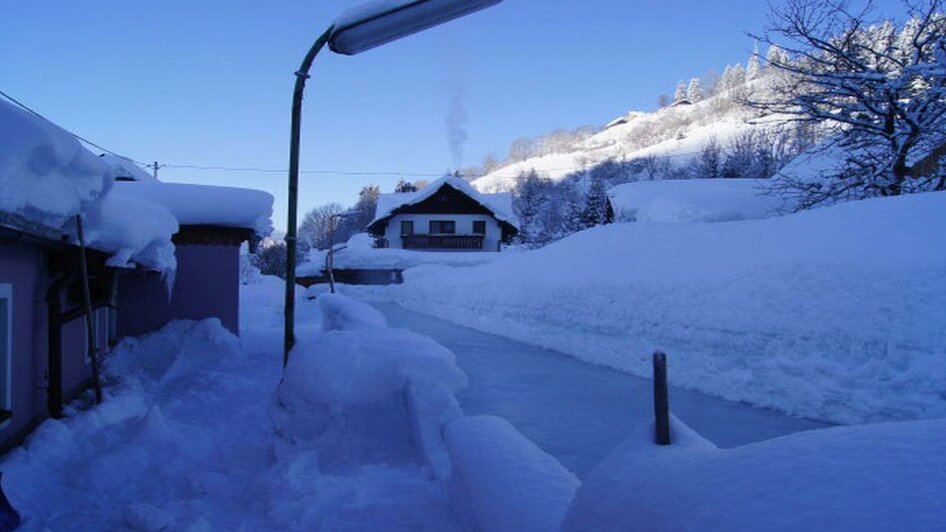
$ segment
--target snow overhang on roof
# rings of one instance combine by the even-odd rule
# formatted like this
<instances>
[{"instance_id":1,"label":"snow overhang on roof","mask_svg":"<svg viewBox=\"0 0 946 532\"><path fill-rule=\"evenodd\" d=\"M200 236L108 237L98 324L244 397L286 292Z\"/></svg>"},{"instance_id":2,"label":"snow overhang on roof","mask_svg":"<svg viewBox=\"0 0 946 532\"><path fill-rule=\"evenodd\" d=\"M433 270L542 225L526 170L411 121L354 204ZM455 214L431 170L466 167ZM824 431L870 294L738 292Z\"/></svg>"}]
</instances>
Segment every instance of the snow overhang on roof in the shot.
<instances>
[{"instance_id":1,"label":"snow overhang on roof","mask_svg":"<svg viewBox=\"0 0 946 532\"><path fill-rule=\"evenodd\" d=\"M166 208L177 220L180 226L195 225L247 229L252 230L258 237L264 237L270 234L273 228L271 219L273 202L273 196L266 192L254 189L175 183L131 181L115 183L110 194L119 199L134 199L145 198Z\"/></svg>"},{"instance_id":2,"label":"snow overhang on roof","mask_svg":"<svg viewBox=\"0 0 946 532\"><path fill-rule=\"evenodd\" d=\"M379 196L375 218L368 226L369 230L373 231L376 225L385 222L394 215L396 210L406 206L414 205L420 203L434 195L444 186L448 186L466 195L491 212L497 220L510 226L517 232L519 228L519 221L513 211L511 194L507 193L487 194L481 193L466 181L458 177L448 175L428 185L417 192L385 194Z\"/></svg>"}]
</instances>

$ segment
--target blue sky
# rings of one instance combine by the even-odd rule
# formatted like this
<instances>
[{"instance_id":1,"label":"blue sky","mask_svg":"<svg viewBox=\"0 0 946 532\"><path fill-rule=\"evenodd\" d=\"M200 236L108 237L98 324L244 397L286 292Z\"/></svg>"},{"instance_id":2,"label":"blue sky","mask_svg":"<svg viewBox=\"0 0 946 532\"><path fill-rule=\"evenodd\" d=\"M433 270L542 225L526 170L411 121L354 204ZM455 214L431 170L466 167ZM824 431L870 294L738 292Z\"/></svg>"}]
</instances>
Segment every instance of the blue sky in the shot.
<instances>
[{"instance_id":1,"label":"blue sky","mask_svg":"<svg viewBox=\"0 0 946 532\"><path fill-rule=\"evenodd\" d=\"M653 110L658 94L672 93L675 83L747 58L754 43L743 32L763 28L768 8L764 2L728 1L585 0L581 1L506 0L497 7L352 58L325 53L317 59L308 88L303 127L302 169L439 173L454 166L447 139L446 119L452 96L459 93L467 118L463 165L478 163L487 153L504 154L513 138L586 124L602 124L631 109ZM313 39L342 11L360 0L276 1L241 0L210 2L193 0L65 2L34 0L5 0L0 25L0 87L64 127L134 159L172 164L282 169L286 167L292 74ZM166 168L160 172L164 180L264 188L277 196L276 223L283 226L286 176L282 173L224 172ZM389 191L399 177L306 175L301 184L301 210L330 201L351 204L363 185L376 182Z\"/></svg>"}]
</instances>

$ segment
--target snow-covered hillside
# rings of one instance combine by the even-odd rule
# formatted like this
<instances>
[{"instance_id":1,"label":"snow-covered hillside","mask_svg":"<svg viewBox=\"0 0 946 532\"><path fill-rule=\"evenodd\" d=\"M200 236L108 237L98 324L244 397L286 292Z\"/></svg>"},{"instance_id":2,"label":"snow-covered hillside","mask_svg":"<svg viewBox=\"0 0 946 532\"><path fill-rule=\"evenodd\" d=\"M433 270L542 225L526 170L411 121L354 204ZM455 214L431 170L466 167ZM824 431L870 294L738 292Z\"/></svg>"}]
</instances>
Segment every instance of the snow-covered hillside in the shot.
<instances>
[{"instance_id":1,"label":"snow-covered hillside","mask_svg":"<svg viewBox=\"0 0 946 532\"><path fill-rule=\"evenodd\" d=\"M650 373L649 353L664 348L671 356L671 381L719 396L775 408L794 414L845 423L892 419L927 418L946 414L946 270L946 237L930 228L946 223L946 192L867 200L781 217L733 222L621 223L585 230L537 251L508 256L492 264L464 270L462 275L444 268L428 267L405 271L405 284L394 290L394 297L406 306L487 331L562 351L583 359L644 375Z\"/></svg>"},{"instance_id":2,"label":"snow-covered hillside","mask_svg":"<svg viewBox=\"0 0 946 532\"><path fill-rule=\"evenodd\" d=\"M557 181L569 175L608 161L624 162L656 158L664 165L677 169L688 166L703 147L715 140L724 149L739 137L751 131L770 131L778 126L778 121L770 117L760 118L757 112L740 105L738 101L750 91L767 91L769 84L767 77L747 83L737 91L730 90L692 104L683 104L663 108L651 113L631 112L612 123L609 127L561 152L526 159L506 165L473 181L474 187L485 192L500 192L514 190L517 176L534 170L540 176ZM647 179L667 177L663 175L641 175Z\"/></svg>"}]
</instances>

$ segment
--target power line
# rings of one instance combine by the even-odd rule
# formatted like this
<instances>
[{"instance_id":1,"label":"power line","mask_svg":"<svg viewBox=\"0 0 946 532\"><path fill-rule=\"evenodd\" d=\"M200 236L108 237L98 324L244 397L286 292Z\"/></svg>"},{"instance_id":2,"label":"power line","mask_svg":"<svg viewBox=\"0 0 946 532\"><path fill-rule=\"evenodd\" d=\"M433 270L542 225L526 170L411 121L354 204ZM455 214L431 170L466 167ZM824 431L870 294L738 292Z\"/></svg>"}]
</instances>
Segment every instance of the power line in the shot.
<instances>
[{"instance_id":1,"label":"power line","mask_svg":"<svg viewBox=\"0 0 946 532\"><path fill-rule=\"evenodd\" d=\"M444 175L443 173L418 172L393 171L362 171L340 170L300 170L301 174L345 175L358 176L395 176L418 177L440 177ZM176 169L206 170L215 171L245 172L266 173L287 173L288 169L245 167L210 166L192 165L184 165L166 164L161 167Z\"/></svg>"},{"instance_id":2,"label":"power line","mask_svg":"<svg viewBox=\"0 0 946 532\"><path fill-rule=\"evenodd\" d=\"M81 142L96 148L112 155L141 166L148 166L144 163L142 163L123 155L119 154L62 127L50 120L44 116L3 91L0 89L0 95L19 107L54 126L65 131Z\"/></svg>"},{"instance_id":3,"label":"power line","mask_svg":"<svg viewBox=\"0 0 946 532\"><path fill-rule=\"evenodd\" d=\"M288 169L245 167L190 165L160 164L156 162L152 164L141 162L117 153L60 126L0 89L0 95L24 110L65 131L83 143L152 171L156 178L158 169L163 168L205 171L217 171L255 173L287 173ZM363 171L316 169L300 170L300 174L319 175L370 176L417 177L442 177L445 173L394 171ZM697 151L654 156L655 158L667 159L697 155ZM542 172L580 172L583 168L568 167L566 168L543 168ZM512 171L507 174L500 173L500 172L489 174L500 178L513 178L528 170ZM637 158L642 159L648 156Z\"/></svg>"}]
</instances>

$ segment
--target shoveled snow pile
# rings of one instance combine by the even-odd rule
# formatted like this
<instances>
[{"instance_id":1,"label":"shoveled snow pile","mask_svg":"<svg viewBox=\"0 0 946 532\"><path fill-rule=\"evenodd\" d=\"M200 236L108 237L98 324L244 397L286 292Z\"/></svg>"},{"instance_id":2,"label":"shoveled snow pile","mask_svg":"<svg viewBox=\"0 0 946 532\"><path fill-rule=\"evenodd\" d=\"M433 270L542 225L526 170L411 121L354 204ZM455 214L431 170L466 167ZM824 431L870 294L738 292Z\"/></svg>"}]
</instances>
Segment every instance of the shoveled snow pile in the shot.
<instances>
[{"instance_id":1,"label":"shoveled snow pile","mask_svg":"<svg viewBox=\"0 0 946 532\"><path fill-rule=\"evenodd\" d=\"M453 396L468 383L466 376L456 365L454 354L427 337L405 330L389 328L381 315L370 306L337 294L320 296L317 302L323 314L324 333L300 340L290 354L284 377L278 388L272 410L273 422L277 431L292 449L318 448L320 466L326 471L379 462L398 464L425 462L443 472L443 451L425 445L431 435L424 429L438 427L461 414Z\"/></svg>"},{"instance_id":2,"label":"shoveled snow pile","mask_svg":"<svg viewBox=\"0 0 946 532\"><path fill-rule=\"evenodd\" d=\"M771 407L793 414L844 423L946 416L946 235L931 229L946 223L946 193L930 193L855 202L783 217L722 223L614 224L583 231L540 250L511 256L489 265L465 269L460 276L446 268L419 268L405 272L405 284L387 291L410 308L493 333L560 350L585 360L649 376L649 353L660 347L670 354L670 379L676 384L734 400Z\"/></svg>"},{"instance_id":3,"label":"shoveled snow pile","mask_svg":"<svg viewBox=\"0 0 946 532\"><path fill-rule=\"evenodd\" d=\"M45 420L22 447L7 455L1 465L6 496L24 518L24 530L160 529L164 527L183 529L208 522L240 524L240 506L251 504L251 494L244 488L252 481L247 473L224 460L242 452L237 448L221 449L219 429L192 418L195 408L207 408L205 401L219 401L219 393L233 394L250 392L255 381L221 379L222 372L242 363L239 340L213 319L200 322L173 322L157 333L142 338L125 340L105 362L106 402L95 408L72 412L65 420ZM253 425L257 417L246 411L230 410L228 415L245 416L239 432L231 433L234 442L252 440L258 431ZM232 506L207 505L207 498L232 498Z\"/></svg>"},{"instance_id":4,"label":"shoveled snow pile","mask_svg":"<svg viewBox=\"0 0 946 532\"><path fill-rule=\"evenodd\" d=\"M453 461L452 496L455 512L468 530L482 530L495 532L557 531L579 484L579 480L555 459L522 435L504 418L482 415L459 419L448 425L444 435Z\"/></svg>"},{"instance_id":5,"label":"shoveled snow pile","mask_svg":"<svg viewBox=\"0 0 946 532\"><path fill-rule=\"evenodd\" d=\"M336 248L334 262L334 269L406 269L424 265L463 266L472 266L490 263L500 258L501 254L492 252L440 252L420 251L392 248L374 248L374 238L366 233L360 233L351 237L345 246ZM327 250L313 250L308 253L307 262L297 267L297 276L318 276L324 274Z\"/></svg>"},{"instance_id":6,"label":"shoveled snow pile","mask_svg":"<svg viewBox=\"0 0 946 532\"><path fill-rule=\"evenodd\" d=\"M701 221L714 222L764 218L778 214L783 202L779 197L765 193L766 180L756 179L724 179L720 178L664 181L646 181L629 183L616 186L609 191L609 196L617 221L660 222L692 222Z\"/></svg>"},{"instance_id":7,"label":"shoveled snow pile","mask_svg":"<svg viewBox=\"0 0 946 532\"><path fill-rule=\"evenodd\" d=\"M946 460L941 449L946 437L946 419L887 423L804 432L729 450L719 450L675 419L672 425L675 442L665 447L654 445L652 425L647 427L621 445L585 479L571 505L562 531L686 530L941 530L946 516Z\"/></svg>"}]
</instances>

